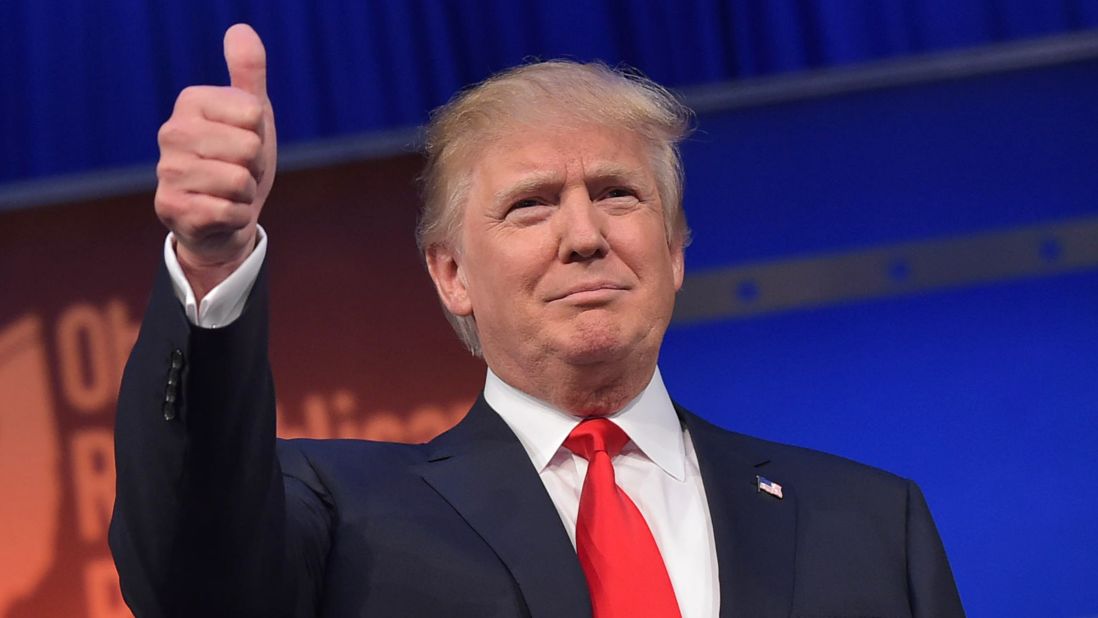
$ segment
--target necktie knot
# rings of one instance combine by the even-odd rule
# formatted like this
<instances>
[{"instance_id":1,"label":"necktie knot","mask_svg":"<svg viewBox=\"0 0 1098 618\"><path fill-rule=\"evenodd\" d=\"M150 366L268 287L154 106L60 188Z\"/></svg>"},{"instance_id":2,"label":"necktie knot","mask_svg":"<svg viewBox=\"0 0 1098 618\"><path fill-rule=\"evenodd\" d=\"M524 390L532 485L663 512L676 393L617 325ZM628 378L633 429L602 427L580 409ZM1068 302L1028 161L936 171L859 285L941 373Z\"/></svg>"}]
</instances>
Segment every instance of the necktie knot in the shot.
<instances>
[{"instance_id":1,"label":"necktie knot","mask_svg":"<svg viewBox=\"0 0 1098 618\"><path fill-rule=\"evenodd\" d=\"M574 453L590 461L596 452L606 452L611 459L619 454L629 439L623 430L610 420L603 418L585 419L575 427L564 442L564 446Z\"/></svg>"}]
</instances>

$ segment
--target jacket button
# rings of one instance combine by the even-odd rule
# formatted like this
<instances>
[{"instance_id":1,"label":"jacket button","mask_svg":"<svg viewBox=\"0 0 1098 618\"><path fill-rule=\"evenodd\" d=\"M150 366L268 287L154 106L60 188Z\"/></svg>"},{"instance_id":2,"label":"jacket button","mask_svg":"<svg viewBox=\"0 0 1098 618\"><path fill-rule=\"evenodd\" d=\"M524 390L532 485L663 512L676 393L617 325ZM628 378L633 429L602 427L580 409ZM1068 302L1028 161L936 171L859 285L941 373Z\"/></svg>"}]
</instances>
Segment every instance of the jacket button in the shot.
<instances>
[{"instance_id":1,"label":"jacket button","mask_svg":"<svg viewBox=\"0 0 1098 618\"><path fill-rule=\"evenodd\" d=\"M174 349L171 354L170 359L170 367L165 389L164 400L162 404L162 413L165 420L170 421L176 418L177 413L175 407L181 369L184 363L184 357L181 349Z\"/></svg>"}]
</instances>

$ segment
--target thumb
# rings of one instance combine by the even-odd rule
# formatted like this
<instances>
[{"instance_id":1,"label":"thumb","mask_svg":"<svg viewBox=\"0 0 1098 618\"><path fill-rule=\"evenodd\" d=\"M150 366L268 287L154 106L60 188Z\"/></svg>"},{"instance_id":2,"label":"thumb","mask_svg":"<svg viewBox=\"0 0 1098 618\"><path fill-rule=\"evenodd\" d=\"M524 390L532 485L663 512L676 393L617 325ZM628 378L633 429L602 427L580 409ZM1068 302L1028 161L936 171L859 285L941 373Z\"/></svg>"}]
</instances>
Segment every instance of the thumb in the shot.
<instances>
[{"instance_id":1,"label":"thumb","mask_svg":"<svg viewBox=\"0 0 1098 618\"><path fill-rule=\"evenodd\" d=\"M226 31L224 38L224 54L232 86L241 89L262 99L266 99L266 56L263 44L257 33L249 25L240 23L232 26Z\"/></svg>"}]
</instances>

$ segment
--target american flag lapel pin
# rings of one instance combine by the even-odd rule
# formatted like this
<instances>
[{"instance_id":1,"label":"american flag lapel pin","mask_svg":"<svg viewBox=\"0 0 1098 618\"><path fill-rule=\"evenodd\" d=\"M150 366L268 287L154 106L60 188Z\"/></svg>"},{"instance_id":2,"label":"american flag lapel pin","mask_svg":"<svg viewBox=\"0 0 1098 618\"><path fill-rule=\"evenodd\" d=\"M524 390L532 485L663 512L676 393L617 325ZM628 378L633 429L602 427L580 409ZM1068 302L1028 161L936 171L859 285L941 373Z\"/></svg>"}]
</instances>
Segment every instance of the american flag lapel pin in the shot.
<instances>
[{"instance_id":1,"label":"american flag lapel pin","mask_svg":"<svg viewBox=\"0 0 1098 618\"><path fill-rule=\"evenodd\" d=\"M783 494L781 485L761 476L756 475L757 489L758 491L767 493L778 499L783 499Z\"/></svg>"}]
</instances>

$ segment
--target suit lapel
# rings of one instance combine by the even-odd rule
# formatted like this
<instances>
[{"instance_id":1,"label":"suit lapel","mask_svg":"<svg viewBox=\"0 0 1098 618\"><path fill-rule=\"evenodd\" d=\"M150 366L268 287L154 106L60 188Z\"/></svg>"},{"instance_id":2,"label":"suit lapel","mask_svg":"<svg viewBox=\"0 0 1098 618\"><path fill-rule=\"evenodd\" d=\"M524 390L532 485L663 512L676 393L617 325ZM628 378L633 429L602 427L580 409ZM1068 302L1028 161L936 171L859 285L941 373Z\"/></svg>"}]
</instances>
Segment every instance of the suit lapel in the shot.
<instances>
[{"instance_id":1,"label":"suit lapel","mask_svg":"<svg viewBox=\"0 0 1098 618\"><path fill-rule=\"evenodd\" d=\"M752 618L785 617L790 614L793 591L796 529L796 496L792 487L779 478L770 478L782 485L784 498L780 500L757 489L756 475L769 475L760 468L769 461L757 452L756 443L748 438L717 428L679 407L680 416L684 419L697 453L713 525L718 562L722 618Z\"/></svg>"},{"instance_id":2,"label":"suit lapel","mask_svg":"<svg viewBox=\"0 0 1098 618\"><path fill-rule=\"evenodd\" d=\"M586 581L573 548L558 514L524 448L503 420L480 397L460 425L431 442L429 460L421 466L422 476L495 551L515 579L533 618L568 617L588 617L592 614Z\"/></svg>"}]
</instances>

